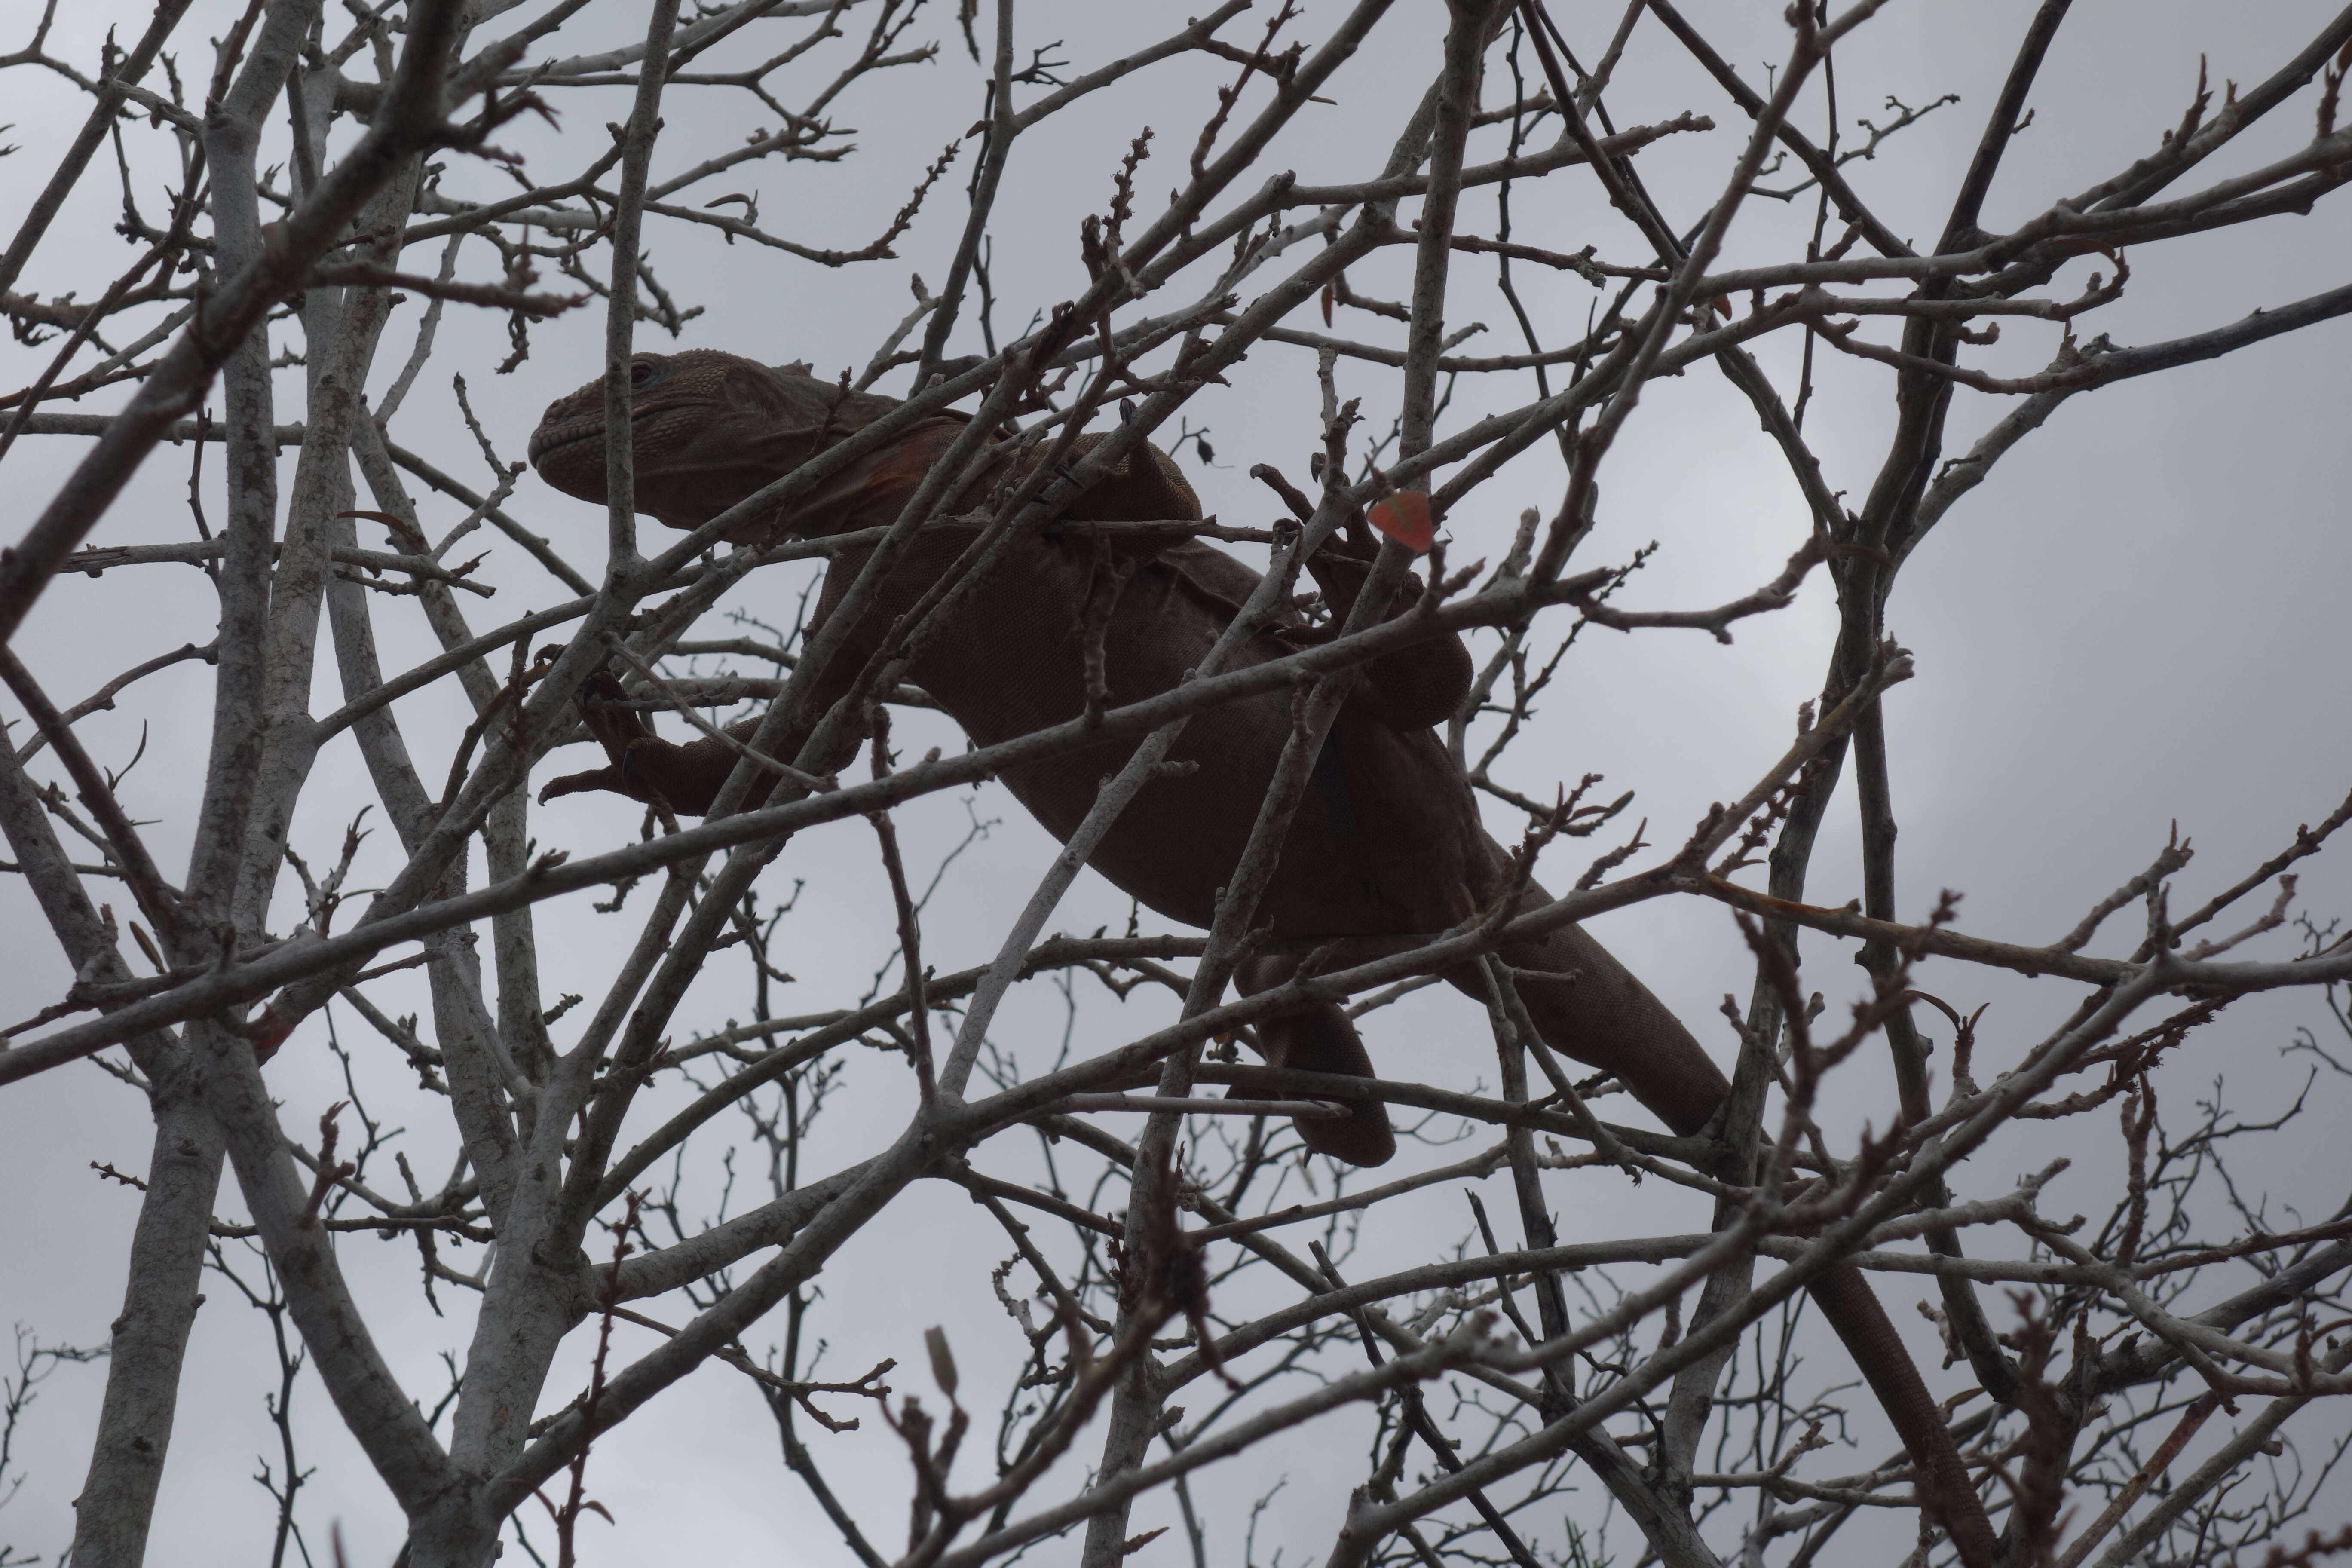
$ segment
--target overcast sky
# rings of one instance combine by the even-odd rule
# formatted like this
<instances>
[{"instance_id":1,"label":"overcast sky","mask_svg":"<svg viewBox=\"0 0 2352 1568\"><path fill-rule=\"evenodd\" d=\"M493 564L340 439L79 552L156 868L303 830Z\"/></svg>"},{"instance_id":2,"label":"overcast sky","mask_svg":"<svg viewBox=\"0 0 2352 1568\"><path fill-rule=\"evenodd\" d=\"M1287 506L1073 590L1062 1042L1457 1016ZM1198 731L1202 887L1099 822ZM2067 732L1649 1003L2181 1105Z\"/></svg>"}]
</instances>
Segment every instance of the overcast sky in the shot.
<instances>
[{"instance_id":1,"label":"overcast sky","mask_svg":"<svg viewBox=\"0 0 2352 1568\"><path fill-rule=\"evenodd\" d=\"M2352 784L2346 353L2352 326L2341 321L2074 400L1948 517L1906 568L1887 616L1919 674L1887 699L1905 918L1958 889L1965 931L2046 942L2150 860L2174 822L2198 848L2174 904L2192 907L2330 811ZM1597 771L1667 843L1769 764L1820 683L1835 611L1819 578L1786 614L1744 623L1728 648L1695 633L1585 634L1507 773L1531 794ZM1984 220L1998 232L2147 153L2179 118L2206 56L2214 82L2264 78L2334 11L2321 1L2079 0L2054 47ZM1805 533L1800 498L1743 400L1707 368L1651 388L1605 470L1591 564L1661 546L1620 602L1646 608L1710 605L1769 580ZM149 1122L132 1093L87 1065L8 1088L0 1101L0 1315L54 1342L104 1340L138 1199L88 1166L145 1167ZM617 1519L591 1531L590 1563L848 1561L777 1457L772 1426L747 1384L711 1369L598 1446L593 1489ZM910 270L937 286L963 216L961 162L889 261L835 271L674 227L651 230L654 269L677 300L705 307L677 341L835 371L864 363L908 306ZM1838 54L1845 120L1958 94L1850 174L1897 233L1931 245L2031 6L2021 0L1898 0ZM994 230L1001 334L1083 287L1075 224L1106 204L1117 157L1142 125L1159 132L1141 210L1154 212L1229 67L1179 62L1097 96L1016 150ZM969 1380L1001 1388L1010 1332L984 1286L1001 1242L957 1192L929 1185L828 1268L814 1324L835 1375L919 1355L921 1327L950 1321ZM267 1549L269 1509L249 1476L273 1447L266 1325L215 1281L199 1321L157 1524L157 1562L247 1564ZM940 58L862 83L834 111L858 146L842 163L760 163L744 174L767 226L812 245L857 247L879 232L928 163L980 112L980 79L940 5ZM2344 204L2134 256L2131 291L2084 326L2126 345L2180 336L2343 283L2352 233ZM593 372L601 311L535 329L530 360L501 379L501 322L456 307L394 436L478 486L483 471L446 389L460 370L503 457L518 458L543 405ZM14 645L62 701L213 628L214 597L192 566L55 583ZM889 953L888 909L863 825L843 824L795 841L769 877L774 898L808 884L781 938L785 1011L814 1011L857 995ZM920 872L986 823L942 879L926 926L927 956L945 971L989 955L1053 847L1008 795L991 788L906 812L909 859ZM1409 0L1266 162L1318 184L1370 175L1435 68L1442 6ZM1269 347L1186 411L1209 430L1217 466L1182 459L1209 510L1243 524L1271 515L1252 462L1303 475L1316 427L1311 358ZM182 665L82 731L116 768L149 736L124 793L168 869L184 865L212 672ZM1609 100L1621 127L1698 111L1725 129L1663 142L1641 163L1668 217L1685 227L1719 190L1745 122L1655 25L1643 25ZM1715 1008L1751 983L1740 940L1719 907L1649 903L1593 928L1729 1064L1732 1042ZM0 1512L0 1539L47 1555L64 1544L103 1378L99 1365L59 1373L17 1439L29 1482ZM2279 1049L2320 1007L2304 996L2243 1003L2158 1077L2169 1118L2221 1078L2249 1114L2278 1109L2306 1070ZM340 1519L359 1564L388 1562L397 1515L307 1373L296 1394L313 1544ZM391 1362L427 1402L445 1386L437 1352L466 1343L468 1303L436 1320L416 1298L413 1255L364 1238L342 1248ZM1397 1007L1370 1037L1382 1072L1465 1088L1493 1080L1484 1014L1447 991ZM1834 360L1807 424L1834 489L1867 491L1891 426L1890 372ZM1978 1077L2015 1062L2080 991L1930 962L1918 983L1963 1009L1990 1001ZM1297 1457L1257 1542L1294 1562L1326 1552L1361 1455L1354 1436ZM92 298L126 262L113 186L87 183L18 287ZM21 211L85 110L59 82L10 71L0 211ZM2241 1179L2316 1218L2342 1201L2352 1162L2326 1129L2344 1096L2326 1082L2310 1118ZM1695 1201L1583 1171L1552 1187L1563 1241L1705 1226ZM1087 68L1181 23L1182 6L1024 5L1020 36ZM636 929L578 897L542 907L540 948L548 994L594 991ZM1563 176L1521 193L1516 238L1633 261L1636 238L1588 186ZM1558 503L1558 455L1539 447L1450 520L1455 561L1500 556L1519 508ZM54 1001L71 976L20 882L0 879L9 1022ZM873 1421L827 1449L835 1483L887 1542L904 1517L904 1461ZM94 542L188 538L186 447L152 456ZM428 1185L449 1165L451 1133L370 1038L362 1080ZM322 754L293 835L305 856L327 858L370 790L348 736ZM868 1072L820 1122L811 1173L859 1152L905 1110L897 1080ZM741 140L757 106L709 95L672 100L656 178ZM1786 50L1776 5L1692 0L1685 7L1752 81ZM0 540L19 535L87 443L42 437L8 454ZM1368 1230L1361 1270L1450 1247L1464 1212L1449 1191ZM541 841L594 849L635 835L636 812L610 796L568 799L533 816ZM465 604L478 627L568 595L522 553L488 534L495 601ZM1797 255L1811 205L1750 201L1730 237L1732 265ZM526 478L511 510L588 561L601 546L602 514ZM315 1046L270 1066L289 1127L307 1128L344 1086ZM422 771L437 777L466 720L450 688L397 709ZM1059 998L1035 986L1001 1016L995 1037L1034 1067L1060 1048ZM1833 905L1861 891L1850 791L1822 837L1809 895ZM1824 1120L1845 1142L1894 1105L1878 1055L1841 1080ZM94 0L61 7L50 47L86 62L106 24L134 33L146 7ZM1487 267L1462 265L1450 315L1486 322L1486 353L1520 346ZM2315 89L2217 161L2210 178L2252 168L2303 142ZM1519 273L1549 342L1566 338L1593 297L1580 281ZM1110 1046L1171 1011L1140 991L1125 1010L1090 1004L1076 1048ZM199 83L236 5L200 0L182 27L182 76ZM2305 864L2300 907L2323 922L2352 912L2342 854ZM680 1034L749 1013L733 970L706 978L677 1018ZM436 651L412 605L376 600L387 669ZM1968 363L2014 374L2047 363L2056 329L2030 323ZM727 606L788 625L802 575L781 568L739 588ZM1967 1191L1982 1196L2053 1152L2016 1136L1973 1164ZM1075 931L1127 921L1127 900L1089 876L1055 922ZM559 54L635 36L644 7L605 0ZM1808 982L1838 1002L1861 991L1843 947L1810 942ZM565 97L565 135L594 139L627 105L610 90ZM1597 55L1618 7L1554 4L1579 50ZM1341 379L1385 428L1395 376L1356 364ZM1962 393L1947 451L1960 451L2007 404ZM1462 390L1447 426L1531 395L1517 383ZM2096 1211L2108 1178L2086 1170L2044 1212ZM1360 291L1398 298L1403 251L1352 276ZM8 343L0 385L26 384L51 351ZM417 305L394 313L376 384L404 358ZM510 136L549 176L564 168L543 129ZM382 831L353 879L373 887L397 864ZM1894 1285L1888 1301L1931 1367L1931 1336ZM1208 1484L1253 1496L1275 1479L1270 1462ZM694 1172L688 1219L715 1212L712 1172ZM1795 383L1792 337L1762 356L1785 390ZM1492 189L1465 199L1464 225L1492 233ZM453 192L499 188L480 166L453 164ZM28 0L0 12L8 48L37 14ZM300 373L284 373L278 417L300 417ZM2129 946L2138 917L2127 911L2095 952ZM341 700L331 663L321 663L313 710ZM1318 37L1342 7L1309 0L1305 25ZM559 1404L580 1381L572 1357L548 1385ZM744 34L746 59L799 23ZM2050 291L2073 294L2096 260L2069 267ZM914 725L907 747L958 742ZM461 274L495 275L478 243ZM429 529L461 514L426 499ZM205 480L217 522L218 447Z\"/></svg>"}]
</instances>

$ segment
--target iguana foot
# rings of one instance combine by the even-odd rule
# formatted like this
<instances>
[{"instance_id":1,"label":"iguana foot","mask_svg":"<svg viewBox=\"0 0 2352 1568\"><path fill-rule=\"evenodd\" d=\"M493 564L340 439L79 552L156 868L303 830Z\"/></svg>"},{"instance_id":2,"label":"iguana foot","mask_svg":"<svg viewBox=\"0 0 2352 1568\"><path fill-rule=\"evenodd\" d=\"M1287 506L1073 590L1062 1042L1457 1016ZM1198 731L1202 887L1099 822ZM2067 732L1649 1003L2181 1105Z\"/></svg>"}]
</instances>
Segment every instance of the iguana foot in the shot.
<instances>
[{"instance_id":1,"label":"iguana foot","mask_svg":"<svg viewBox=\"0 0 2352 1568\"><path fill-rule=\"evenodd\" d=\"M1372 1079L1378 1076L1350 1020L1337 1004L1324 1003L1307 1011L1262 1019L1255 1027L1269 1064L1273 1068ZM1387 1163L1396 1152L1395 1136L1384 1104L1372 1099L1318 1093L1314 1098L1336 1100L1350 1111L1345 1119L1305 1119L1293 1123L1304 1143L1311 1150L1358 1166L1377 1166ZM1242 1074L1228 1093L1243 1098L1291 1098L1297 1090L1254 1090Z\"/></svg>"}]
</instances>

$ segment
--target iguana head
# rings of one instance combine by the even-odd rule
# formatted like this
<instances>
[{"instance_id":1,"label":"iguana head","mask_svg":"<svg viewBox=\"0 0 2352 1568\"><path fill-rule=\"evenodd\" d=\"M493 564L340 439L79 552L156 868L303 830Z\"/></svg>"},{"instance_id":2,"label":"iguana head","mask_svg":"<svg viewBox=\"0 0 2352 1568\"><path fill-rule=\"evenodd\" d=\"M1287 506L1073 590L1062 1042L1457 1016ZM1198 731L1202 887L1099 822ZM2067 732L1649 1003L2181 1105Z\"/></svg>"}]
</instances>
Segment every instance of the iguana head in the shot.
<instances>
[{"instance_id":1,"label":"iguana head","mask_svg":"<svg viewBox=\"0 0 2352 1568\"><path fill-rule=\"evenodd\" d=\"M719 350L690 350L674 354L637 354L631 363L632 431L636 509L676 529L697 527L893 406L893 400L826 384L798 366L772 368ZM601 376L551 405L529 441L529 458L542 479L560 491L601 504L606 500L604 392Z\"/></svg>"}]
</instances>

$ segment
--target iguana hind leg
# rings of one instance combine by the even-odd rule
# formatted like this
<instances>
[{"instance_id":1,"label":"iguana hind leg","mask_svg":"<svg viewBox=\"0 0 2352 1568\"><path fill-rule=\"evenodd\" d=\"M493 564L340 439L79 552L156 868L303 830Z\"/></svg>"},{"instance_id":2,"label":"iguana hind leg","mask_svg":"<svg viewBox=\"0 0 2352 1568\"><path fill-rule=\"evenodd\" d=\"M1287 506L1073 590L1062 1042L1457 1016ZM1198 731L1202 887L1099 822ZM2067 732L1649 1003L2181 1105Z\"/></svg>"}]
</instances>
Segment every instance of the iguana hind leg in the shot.
<instances>
[{"instance_id":1,"label":"iguana hind leg","mask_svg":"<svg viewBox=\"0 0 2352 1568\"><path fill-rule=\"evenodd\" d=\"M1352 1022L1337 1004L1320 1003L1301 1011L1260 1020L1255 1031L1270 1067L1370 1079L1377 1076ZM1301 1119L1293 1124L1307 1149L1360 1166L1381 1166L1395 1155L1396 1141L1385 1106L1377 1100L1341 1099L1350 1114L1343 1119ZM1292 1091L1252 1085L1246 1073L1238 1076L1231 1094L1237 1098L1293 1098ZM1256 988L1276 983L1266 969L1251 976L1262 982Z\"/></svg>"},{"instance_id":2,"label":"iguana hind leg","mask_svg":"<svg viewBox=\"0 0 2352 1568\"><path fill-rule=\"evenodd\" d=\"M1640 1101L1677 1133L1694 1133L1705 1126L1728 1094L1729 1083L1674 1014L1598 942L1578 927L1571 925L1506 943L1498 952L1539 1035L1552 1050L1616 1076ZM1378 1076L1344 1011L1325 1003L1312 1013L1280 1015L1257 1025L1271 1065L1370 1078ZM1286 983L1297 966L1297 956L1264 953L1241 965L1235 982L1245 995ZM1355 938L1342 946L1336 961L1343 966L1418 946L1427 936ZM1445 973L1446 981L1484 1005L1488 997L1483 968L1467 963ZM1311 1149L1355 1158L1316 1142L1354 1123L1324 1122L1314 1135L1303 1121L1298 1129ZM1521 913L1553 901L1541 889L1531 887L1522 900ZM1386 1159L1394 1147L1381 1111L1383 1143L1366 1142ZM1358 1121L1379 1110L1376 1102L1366 1102Z\"/></svg>"}]
</instances>

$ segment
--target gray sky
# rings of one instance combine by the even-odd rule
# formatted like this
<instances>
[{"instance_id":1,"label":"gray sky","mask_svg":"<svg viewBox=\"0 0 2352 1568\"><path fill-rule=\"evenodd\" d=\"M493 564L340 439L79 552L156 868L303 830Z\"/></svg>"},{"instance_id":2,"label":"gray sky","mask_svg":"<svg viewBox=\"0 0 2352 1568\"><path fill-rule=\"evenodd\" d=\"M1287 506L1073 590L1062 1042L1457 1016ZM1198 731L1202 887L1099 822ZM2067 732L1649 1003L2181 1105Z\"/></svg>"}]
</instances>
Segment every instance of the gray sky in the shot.
<instances>
[{"instance_id":1,"label":"gray sky","mask_svg":"<svg viewBox=\"0 0 2352 1568\"><path fill-rule=\"evenodd\" d=\"M2175 905L2198 903L2332 809L2352 781L2343 694L2348 657L2345 322L2074 400L1948 518L1906 569L1888 616L1919 673L1887 700L1906 919L1958 889L1965 931L2049 942L2151 858L2174 821L2198 847ZM1729 648L1693 633L1587 631L1507 774L1532 793L1599 771L1669 843L1785 748L1798 704L1817 692L1835 613L1819 577L1788 613L1744 623ZM2062 31L1985 218L1998 231L2146 153L2180 116L2204 53L2215 82L2263 78L2332 12L2315 0L2243 5L2083 0ZM1652 387L1608 464L1590 563L1662 546L1621 601L1643 607L1709 605L1769 580L1805 533L1800 499L1745 404L1710 370ZM10 1087L0 1102L0 1314L53 1342L103 1340L137 1198L87 1167L144 1169L148 1120L133 1094L86 1066ZM777 1459L773 1427L746 1383L709 1369L598 1446L593 1489L617 1519L590 1535L590 1563L848 1560ZM960 161L891 260L840 271L657 229L653 266L679 301L706 306L678 341L835 370L862 363L907 307L909 269L938 284L963 214ZM2017 0L1899 0L1838 55L1843 115L1960 95L1849 174L1897 233L1931 244L2030 7ZM827 1372L848 1376L887 1355L919 1366L919 1330L948 1321L969 1379L1001 1387L1009 1331L985 1291L1002 1241L955 1189L926 1185L840 1256L822 1279ZM1141 208L1153 212L1226 68L1184 62L1092 99L1014 158L997 227L1001 333L1082 287L1074 225L1106 203L1118 154L1142 124L1159 131ZM246 1563L266 1548L267 1326L216 1281L199 1321L156 1532L158 1562ZM838 106L859 150L843 163L758 164L746 177L768 224L814 245L858 246L879 231L925 164L979 112L980 88L942 8L940 60L882 76ZM2128 345L2198 331L2342 283L2352 235L2343 205L2134 255L2130 293L2085 325ZM476 484L483 473L446 390L460 369L502 455L514 458L545 402L592 374L602 311L535 330L530 361L502 379L500 322L457 307L394 435ZM191 567L56 583L15 645L60 700L212 629L212 596ZM888 953L888 907L862 825L841 824L793 845L769 886L808 888L782 931L790 1012L858 994ZM1209 510L1235 523L1271 515L1248 465L1270 460L1301 478L1316 426L1311 359L1269 347L1196 403L1221 466L1183 459ZM1403 10L1266 163L1317 183L1368 176L1434 68L1439 6ZM184 665L82 728L99 757L120 767L148 726L148 753L125 788L168 870L184 864L212 672ZM1640 165L1668 216L1685 226L1718 192L1745 122L1654 25L1643 24L1610 100L1621 126L1696 110L1727 129L1664 142ZM1719 998L1749 989L1744 948L1721 909L1652 902L1594 928L1728 1063ZM946 872L927 922L927 955L946 970L990 954L1052 842L993 788L969 808L990 827ZM63 1545L103 1377L99 1366L60 1372L26 1421L26 1489L0 1512L0 1539L45 1554ZM2169 1117L2221 1076L2250 1116L2291 1097L2305 1068L2277 1053L2315 998L2243 1003L2158 1076ZM310 1377L296 1393L314 1547L339 1518L358 1563L387 1561L398 1519ZM464 1345L470 1307L444 1290L445 1321L417 1300L413 1255L364 1240L341 1250L393 1363L427 1402L444 1386L438 1351ZM1370 1037L1383 1072L1464 1088L1493 1081L1483 1015L1447 991L1397 1007ZM1889 372L1832 358L1807 426L1836 489L1866 491L1890 426ZM1978 1075L2011 1063L2079 997L2079 988L1929 963L1918 983L1964 1009L1990 1001ZM1319 1556L1361 1463L1355 1438L1293 1454L1258 1551ZM1581 1171L1552 1188L1564 1241L1704 1226L1694 1199ZM19 287L92 297L125 261L111 185L88 184ZM541 952L549 994L595 988L635 931L578 897L542 910ZM1521 195L1517 238L1630 261L1633 237L1588 186L1557 179ZM1181 7L1024 5L1023 47L1058 37L1081 68L1176 26ZM22 69L7 77L16 154L0 161L0 211L29 199L82 107ZM2317 1216L2341 1202L2352 1162L2311 1118L2240 1178ZM1538 447L1452 520L1455 560L1499 556L1518 508L1557 504L1558 456ZM896 1442L871 1421L821 1451L845 1497L891 1541L908 1484ZM19 881L0 880L10 1020L33 1014L70 979ZM95 542L187 538L185 447L150 459ZM370 1038L362 1083L429 1185L451 1159L448 1130ZM323 858L370 790L348 737L321 755L293 841ZM1753 81L1783 49L1777 6L1693 0L1685 8ZM0 537L15 538L86 446L44 437L10 453ZM1375 1225L1356 1268L1434 1254L1465 1226L1451 1193ZM817 1171L905 1109L898 1079L866 1072L819 1125ZM672 115L656 176L740 140L754 106L705 98ZM542 840L595 848L635 836L637 814L613 797L576 797L534 816ZM499 541L482 571L499 596L467 609L480 627L562 595L526 556ZM1751 200L1731 236L1731 264L1795 255L1812 208ZM289 1127L307 1129L343 1086L315 1045L269 1068ZM397 710L423 772L436 777L466 721L446 688ZM603 519L527 477L512 510L590 560ZM1460 266L1452 310L1492 353L1519 346L1488 268ZM1812 900L1835 905L1861 891L1850 791L1813 860ZM1036 1066L1059 1047L1059 999L1034 986L999 1019L995 1037ZM1892 1112L1876 1054L1841 1081L1824 1121L1845 1141ZM975 819L949 797L905 813L909 862L932 867ZM140 25L145 7L100 0L61 8L51 48L83 59L105 24ZM1584 319L1591 290L1528 268L1520 282L1550 342ZM2310 92L2221 160L2212 177L2256 166L2308 135ZM1077 1048L1108 1046L1172 1011L1140 991L1123 1011L1089 1003ZM2016 374L2047 363L2055 329L2021 322L1969 363ZM1979 1196L2053 1155L2029 1127L1970 1166ZM2322 922L2352 910L2341 855L2305 865L2300 906ZM436 650L413 606L376 601L387 669ZM706 978L679 1016L681 1031L749 1014L733 972ZM800 578L782 568L739 588L728 605L788 624ZM1127 900L1089 875L1055 923L1124 926ZM1810 943L1808 980L1838 1003L1861 992L1839 948ZM566 135L595 137L626 105L612 92L564 99ZM635 35L642 7L593 6L574 48ZM2044 1212L2096 1212L2109 1186L2090 1160ZM1615 6L1554 6L1578 47L1597 53ZM1359 364L1342 379L1384 428L1396 381ZM2007 404L1962 393L1948 452L1961 450ZM1464 391L1447 424L1529 395L1520 383ZM1406 264L1395 251L1351 281L1391 299ZM217 36L237 7L199 0L183 37ZM5 386L29 382L48 352L7 343ZM394 314L378 385L404 354L417 305ZM689 1221L716 1208L714 1172L698 1169L683 1200ZM1208 1484L1246 1497L1273 1482L1272 1460ZM1887 1301L1931 1368L1931 1334L1892 1286ZM373 886L397 863L384 831L352 879ZM584 1333L548 1385L559 1403L583 1378ZM1792 335L1763 355L1783 389L1795 383ZM1489 190L1465 199L1464 223L1492 232ZM280 375L279 418L299 417L300 378ZM479 166L454 166L453 191L497 188ZM2126 910L2095 951L2129 944L2138 917ZM1847 1375L1827 1346L1811 1364L1824 1383ZM1581 869L1573 848L1551 863L1555 888ZM2051 292L2072 293L2096 259L2069 267ZM548 135L524 126L508 141L545 153ZM0 16L13 47L35 8ZM915 728L901 749L957 741ZM341 700L329 665L313 707ZM1340 8L1314 0L1310 37ZM493 274L478 244L460 271ZM430 499L428 527L460 515Z\"/></svg>"}]
</instances>

